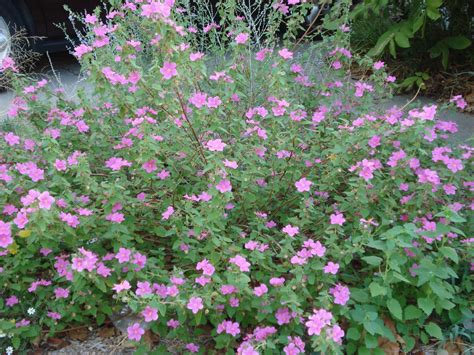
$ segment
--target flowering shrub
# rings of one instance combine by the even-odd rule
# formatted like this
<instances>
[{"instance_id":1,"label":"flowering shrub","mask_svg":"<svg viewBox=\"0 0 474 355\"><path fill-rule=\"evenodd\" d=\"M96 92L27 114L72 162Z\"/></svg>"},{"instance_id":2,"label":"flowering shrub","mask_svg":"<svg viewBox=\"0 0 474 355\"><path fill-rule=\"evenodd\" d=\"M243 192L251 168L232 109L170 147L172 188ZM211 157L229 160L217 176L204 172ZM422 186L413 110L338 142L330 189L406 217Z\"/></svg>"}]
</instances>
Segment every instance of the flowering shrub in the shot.
<instances>
[{"instance_id":1,"label":"flowering shrub","mask_svg":"<svg viewBox=\"0 0 474 355\"><path fill-rule=\"evenodd\" d=\"M224 7L221 24L209 23L210 30L226 39L226 54L218 57L195 49L206 34L190 25L182 26L183 8L169 0L164 2L136 0L112 8L103 24L96 13L84 18L89 30L75 51L90 85L71 100L60 90L52 90L45 79L29 85L26 78L17 77L18 94L8 114L17 127L1 133L0 196L0 276L3 287L0 293L0 345L10 353L46 332L51 335L75 324L104 323L111 314L127 309L137 318L128 328L128 337L145 353L144 333L147 329L163 338L157 353L166 353L166 339L181 339L180 353L207 353L221 349L240 354L302 354L317 350L331 353L380 351L382 342L390 342L409 352L417 344L463 335L464 322L471 317L468 301L471 285L470 193L473 188L471 165L472 147L448 145L446 138L457 129L455 123L442 121L442 106L381 109L375 100L389 91L393 79L383 71L383 63L376 63L367 81L352 82L346 72L354 58L345 46L347 26L342 26L332 35L297 52L289 42L284 48L258 45L246 20L232 15L235 7ZM294 16L301 16L292 6L299 1L288 2Z\"/></svg>"}]
</instances>

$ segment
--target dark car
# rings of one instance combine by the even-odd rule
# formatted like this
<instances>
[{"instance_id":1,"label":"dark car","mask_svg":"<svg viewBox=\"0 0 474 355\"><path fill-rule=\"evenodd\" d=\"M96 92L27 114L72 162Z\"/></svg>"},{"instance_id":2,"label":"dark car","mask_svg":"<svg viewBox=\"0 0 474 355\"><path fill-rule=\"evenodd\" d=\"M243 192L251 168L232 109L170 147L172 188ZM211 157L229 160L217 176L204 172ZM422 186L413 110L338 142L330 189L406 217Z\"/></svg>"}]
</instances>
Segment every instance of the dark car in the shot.
<instances>
[{"instance_id":1,"label":"dark car","mask_svg":"<svg viewBox=\"0 0 474 355\"><path fill-rule=\"evenodd\" d=\"M94 8L100 4L100 0L0 0L0 62L11 53L11 36L13 32L21 28L25 29L28 36L42 37L34 42L33 49L39 52L51 51L51 52L65 50L67 42L63 30L57 27L56 24L63 23L70 27L70 22L68 19L68 13L64 8L65 4L72 10L76 12L92 12Z\"/></svg>"}]
</instances>

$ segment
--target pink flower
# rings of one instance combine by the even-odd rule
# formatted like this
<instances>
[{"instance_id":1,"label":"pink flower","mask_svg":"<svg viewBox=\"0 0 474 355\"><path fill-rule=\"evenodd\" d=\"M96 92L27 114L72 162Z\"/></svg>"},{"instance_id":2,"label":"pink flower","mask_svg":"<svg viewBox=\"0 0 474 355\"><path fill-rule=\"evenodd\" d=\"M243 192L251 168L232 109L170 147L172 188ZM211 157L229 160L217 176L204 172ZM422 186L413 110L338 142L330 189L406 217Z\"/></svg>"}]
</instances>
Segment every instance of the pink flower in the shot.
<instances>
[{"instance_id":1,"label":"pink flower","mask_svg":"<svg viewBox=\"0 0 474 355\"><path fill-rule=\"evenodd\" d=\"M333 295L334 297L334 302L335 304L344 305L346 304L350 297L350 293L349 288L343 285L339 284L336 285L336 286L330 289L329 293Z\"/></svg>"},{"instance_id":2,"label":"pink flower","mask_svg":"<svg viewBox=\"0 0 474 355\"><path fill-rule=\"evenodd\" d=\"M220 192L223 193L227 192L231 192L232 190L232 186L230 182L231 181L224 179L226 180L222 180L216 185L216 189Z\"/></svg>"},{"instance_id":3,"label":"pink flower","mask_svg":"<svg viewBox=\"0 0 474 355\"><path fill-rule=\"evenodd\" d=\"M38 197L39 204L39 208L49 210L54 202L56 200L48 193L50 192L44 191L46 192L42 192Z\"/></svg>"},{"instance_id":4,"label":"pink flower","mask_svg":"<svg viewBox=\"0 0 474 355\"><path fill-rule=\"evenodd\" d=\"M199 352L199 346L196 344L192 343L188 343L186 346L186 349L192 353L196 353Z\"/></svg>"},{"instance_id":5,"label":"pink flower","mask_svg":"<svg viewBox=\"0 0 474 355\"><path fill-rule=\"evenodd\" d=\"M47 313L47 316L51 318L51 319L58 320L62 318L62 317L59 313L55 312L51 312L51 311Z\"/></svg>"},{"instance_id":6,"label":"pink flower","mask_svg":"<svg viewBox=\"0 0 474 355\"><path fill-rule=\"evenodd\" d=\"M222 102L218 95L213 97L208 97L207 102L206 104L208 108L216 108L222 104Z\"/></svg>"},{"instance_id":7,"label":"pink flower","mask_svg":"<svg viewBox=\"0 0 474 355\"><path fill-rule=\"evenodd\" d=\"M174 212L175 211L173 207L172 206L168 206L165 212L162 213L162 220L168 220Z\"/></svg>"},{"instance_id":8,"label":"pink flower","mask_svg":"<svg viewBox=\"0 0 474 355\"><path fill-rule=\"evenodd\" d=\"M229 320L225 320L218 325L217 329L217 333L220 334L224 332L235 337L236 336L240 333L240 330L239 323L230 321Z\"/></svg>"},{"instance_id":9,"label":"pink flower","mask_svg":"<svg viewBox=\"0 0 474 355\"><path fill-rule=\"evenodd\" d=\"M345 219L342 213L337 213L335 214L331 214L330 217L330 223L333 225L343 225L346 220Z\"/></svg>"},{"instance_id":10,"label":"pink flower","mask_svg":"<svg viewBox=\"0 0 474 355\"><path fill-rule=\"evenodd\" d=\"M17 297L13 295L11 296L10 297L6 299L6 306L8 307L12 307L17 304L19 303L19 301Z\"/></svg>"},{"instance_id":11,"label":"pink flower","mask_svg":"<svg viewBox=\"0 0 474 355\"><path fill-rule=\"evenodd\" d=\"M176 63L169 62L165 62L163 66L160 70L160 73L164 76L162 77L166 80L172 79L171 78L178 75L176 68L177 67Z\"/></svg>"},{"instance_id":12,"label":"pink flower","mask_svg":"<svg viewBox=\"0 0 474 355\"><path fill-rule=\"evenodd\" d=\"M249 37L249 34L247 33L239 33L235 38L236 43L239 44L244 44L248 41Z\"/></svg>"},{"instance_id":13,"label":"pink flower","mask_svg":"<svg viewBox=\"0 0 474 355\"><path fill-rule=\"evenodd\" d=\"M199 92L195 93L190 97L189 102L198 108L200 108L206 105L207 105L207 94Z\"/></svg>"},{"instance_id":14,"label":"pink flower","mask_svg":"<svg viewBox=\"0 0 474 355\"><path fill-rule=\"evenodd\" d=\"M308 330L308 335L320 335L322 329L328 325L333 317L331 312L321 309L319 310L314 310L314 313L308 317L308 321L305 324Z\"/></svg>"},{"instance_id":15,"label":"pink flower","mask_svg":"<svg viewBox=\"0 0 474 355\"><path fill-rule=\"evenodd\" d=\"M295 187L296 187L298 192L301 192L310 191L310 188L313 183L305 178L306 177L303 177L295 183Z\"/></svg>"},{"instance_id":16,"label":"pink flower","mask_svg":"<svg viewBox=\"0 0 474 355\"><path fill-rule=\"evenodd\" d=\"M180 324L179 320L171 319L167 322L167 326L174 329L178 327Z\"/></svg>"},{"instance_id":17,"label":"pink flower","mask_svg":"<svg viewBox=\"0 0 474 355\"><path fill-rule=\"evenodd\" d=\"M74 228L76 228L80 223L79 218L76 216L69 213L67 213L61 212L59 216L60 219L71 227Z\"/></svg>"},{"instance_id":18,"label":"pink flower","mask_svg":"<svg viewBox=\"0 0 474 355\"><path fill-rule=\"evenodd\" d=\"M324 268L324 273L330 273L336 275L339 269L339 265L338 263L334 263L330 261Z\"/></svg>"},{"instance_id":19,"label":"pink flower","mask_svg":"<svg viewBox=\"0 0 474 355\"><path fill-rule=\"evenodd\" d=\"M277 319L278 326L279 325L289 324L292 318L292 314L290 313L288 308L284 307L285 308L279 308L275 314L275 318Z\"/></svg>"},{"instance_id":20,"label":"pink flower","mask_svg":"<svg viewBox=\"0 0 474 355\"><path fill-rule=\"evenodd\" d=\"M373 148L375 148L380 145L381 140L380 136L375 135L368 141L368 145Z\"/></svg>"},{"instance_id":21,"label":"pink flower","mask_svg":"<svg viewBox=\"0 0 474 355\"><path fill-rule=\"evenodd\" d=\"M127 328L128 338L130 340L140 341L141 338L145 332L146 331L142 328L141 328L139 323L135 323L131 326L130 326Z\"/></svg>"},{"instance_id":22,"label":"pink flower","mask_svg":"<svg viewBox=\"0 0 474 355\"><path fill-rule=\"evenodd\" d=\"M375 70L379 70L383 68L385 64L384 63L383 61L378 61L374 63L373 67Z\"/></svg>"},{"instance_id":23,"label":"pink flower","mask_svg":"<svg viewBox=\"0 0 474 355\"><path fill-rule=\"evenodd\" d=\"M115 284L113 288L112 289L118 293L123 292L121 291L129 290L131 287L130 283L126 280L125 280L118 284Z\"/></svg>"},{"instance_id":24,"label":"pink flower","mask_svg":"<svg viewBox=\"0 0 474 355\"><path fill-rule=\"evenodd\" d=\"M56 170L61 171L65 171L67 168L66 162L67 161L63 160L56 159L55 163L54 165Z\"/></svg>"},{"instance_id":25,"label":"pink flower","mask_svg":"<svg viewBox=\"0 0 474 355\"><path fill-rule=\"evenodd\" d=\"M191 53L190 56L189 55L191 61L196 61L200 59L204 56L204 53L198 52L194 52L196 53Z\"/></svg>"},{"instance_id":26,"label":"pink flower","mask_svg":"<svg viewBox=\"0 0 474 355\"><path fill-rule=\"evenodd\" d=\"M343 329L338 325L334 325L333 327L327 330L327 332L328 336L332 338L333 341L340 344L343 337L344 337L345 333Z\"/></svg>"},{"instance_id":27,"label":"pink flower","mask_svg":"<svg viewBox=\"0 0 474 355\"><path fill-rule=\"evenodd\" d=\"M206 259L201 260L203 261L198 262L196 266L196 270L202 270L203 274L206 275L211 276L214 274L215 270L214 266Z\"/></svg>"},{"instance_id":28,"label":"pink flower","mask_svg":"<svg viewBox=\"0 0 474 355\"><path fill-rule=\"evenodd\" d=\"M264 284L262 284L254 288L253 292L257 297L261 297L262 296L268 292L268 289L266 285Z\"/></svg>"},{"instance_id":29,"label":"pink flower","mask_svg":"<svg viewBox=\"0 0 474 355\"><path fill-rule=\"evenodd\" d=\"M283 232L287 234L291 237L293 237L297 234L299 233L299 227L293 227L292 225L288 224L282 229L282 233Z\"/></svg>"},{"instance_id":30,"label":"pink flower","mask_svg":"<svg viewBox=\"0 0 474 355\"><path fill-rule=\"evenodd\" d=\"M106 166L107 167L115 171L117 171L121 169L122 167L127 166L129 167L133 164L121 158L113 157L108 160L107 160L105 164Z\"/></svg>"},{"instance_id":31,"label":"pink flower","mask_svg":"<svg viewBox=\"0 0 474 355\"><path fill-rule=\"evenodd\" d=\"M20 137L11 132L8 132L4 137L4 139L9 146L13 146L19 144L20 142Z\"/></svg>"},{"instance_id":32,"label":"pink flower","mask_svg":"<svg viewBox=\"0 0 474 355\"><path fill-rule=\"evenodd\" d=\"M249 272L250 270L250 264L246 259L245 257L238 255L236 255L236 256L230 259L229 258L229 262L239 267L240 271L243 272Z\"/></svg>"},{"instance_id":33,"label":"pink flower","mask_svg":"<svg viewBox=\"0 0 474 355\"><path fill-rule=\"evenodd\" d=\"M467 107L467 103L461 95L457 95L453 97L450 100L451 103L454 102L458 108L462 109L462 110L466 108Z\"/></svg>"},{"instance_id":34,"label":"pink flower","mask_svg":"<svg viewBox=\"0 0 474 355\"><path fill-rule=\"evenodd\" d=\"M206 144L207 149L211 151L223 151L226 146L225 142L224 144L221 139L216 139L214 140L209 140Z\"/></svg>"},{"instance_id":35,"label":"pink flower","mask_svg":"<svg viewBox=\"0 0 474 355\"><path fill-rule=\"evenodd\" d=\"M67 298L69 295L69 291L68 289L57 287L54 291L56 299L65 298Z\"/></svg>"},{"instance_id":36,"label":"pink flower","mask_svg":"<svg viewBox=\"0 0 474 355\"><path fill-rule=\"evenodd\" d=\"M157 160L150 160L142 164L142 168L148 173L152 173L153 171L157 170L156 161Z\"/></svg>"},{"instance_id":37,"label":"pink flower","mask_svg":"<svg viewBox=\"0 0 474 355\"><path fill-rule=\"evenodd\" d=\"M292 59L293 57L293 52L290 51L286 48L284 48L280 50L279 49L278 53L282 58L286 60L288 59Z\"/></svg>"},{"instance_id":38,"label":"pink flower","mask_svg":"<svg viewBox=\"0 0 474 355\"><path fill-rule=\"evenodd\" d=\"M26 213L18 212L17 215L13 221L16 226L20 229L22 229L27 225L29 221L27 216ZM0 229L0 237L2 233L1 232L1 226Z\"/></svg>"},{"instance_id":39,"label":"pink flower","mask_svg":"<svg viewBox=\"0 0 474 355\"><path fill-rule=\"evenodd\" d=\"M6 248L11 244L13 243L13 239L11 236L11 225L8 223L1 221L0 222L0 247L2 248Z\"/></svg>"},{"instance_id":40,"label":"pink flower","mask_svg":"<svg viewBox=\"0 0 474 355\"><path fill-rule=\"evenodd\" d=\"M226 159L227 160L223 161L224 166L232 169L237 169L238 167L238 165L236 161L230 161Z\"/></svg>"},{"instance_id":41,"label":"pink flower","mask_svg":"<svg viewBox=\"0 0 474 355\"><path fill-rule=\"evenodd\" d=\"M281 277L279 278L271 278L269 282L272 286L280 286L284 284L285 280L285 278Z\"/></svg>"},{"instance_id":42,"label":"pink flower","mask_svg":"<svg viewBox=\"0 0 474 355\"><path fill-rule=\"evenodd\" d=\"M115 256L119 263L124 263L129 261L130 259L131 254L131 250L122 247L118 249L120 250L119 251Z\"/></svg>"},{"instance_id":43,"label":"pink flower","mask_svg":"<svg viewBox=\"0 0 474 355\"><path fill-rule=\"evenodd\" d=\"M192 311L193 314L197 314L198 312L204 308L202 301L202 298L198 297L191 297L188 303L187 304L187 308Z\"/></svg>"},{"instance_id":44,"label":"pink flower","mask_svg":"<svg viewBox=\"0 0 474 355\"><path fill-rule=\"evenodd\" d=\"M110 213L110 214L106 216L106 220L107 220L114 223L120 223L124 221L125 220L124 215L124 214L117 212L113 212L115 213Z\"/></svg>"},{"instance_id":45,"label":"pink flower","mask_svg":"<svg viewBox=\"0 0 474 355\"><path fill-rule=\"evenodd\" d=\"M74 56L79 59L81 59L83 55L84 55L93 51L93 47L89 46L85 44L82 44L74 48Z\"/></svg>"}]
</instances>

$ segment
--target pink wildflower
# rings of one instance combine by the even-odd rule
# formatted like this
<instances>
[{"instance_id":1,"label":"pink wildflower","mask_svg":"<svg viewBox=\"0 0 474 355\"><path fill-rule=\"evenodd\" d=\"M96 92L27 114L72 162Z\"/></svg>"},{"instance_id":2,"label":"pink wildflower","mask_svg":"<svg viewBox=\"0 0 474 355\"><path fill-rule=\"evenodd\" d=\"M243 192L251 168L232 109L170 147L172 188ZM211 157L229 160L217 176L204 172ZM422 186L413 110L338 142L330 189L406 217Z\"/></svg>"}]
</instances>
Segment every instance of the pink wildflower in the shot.
<instances>
[{"instance_id":1,"label":"pink wildflower","mask_svg":"<svg viewBox=\"0 0 474 355\"><path fill-rule=\"evenodd\" d=\"M160 73L164 76L162 77L166 80L172 79L171 78L178 75L176 68L177 67L176 63L166 62L165 62L163 66L160 70Z\"/></svg>"},{"instance_id":2,"label":"pink wildflower","mask_svg":"<svg viewBox=\"0 0 474 355\"><path fill-rule=\"evenodd\" d=\"M209 140L206 144L207 149L211 151L219 151L219 152L223 151L226 146L226 144L220 139L216 139L214 140Z\"/></svg>"},{"instance_id":3,"label":"pink wildflower","mask_svg":"<svg viewBox=\"0 0 474 355\"><path fill-rule=\"evenodd\" d=\"M336 275L339 269L339 265L338 263L334 263L330 261L325 267L324 265L324 273L330 273Z\"/></svg>"},{"instance_id":4,"label":"pink wildflower","mask_svg":"<svg viewBox=\"0 0 474 355\"><path fill-rule=\"evenodd\" d=\"M227 192L231 192L232 190L232 186L230 181L225 179L223 180L221 180L216 186L216 188L219 192L223 193Z\"/></svg>"},{"instance_id":5,"label":"pink wildflower","mask_svg":"<svg viewBox=\"0 0 474 355\"><path fill-rule=\"evenodd\" d=\"M299 233L299 227L293 227L292 225L288 224L282 229L282 233L283 232L287 234L291 237L293 237L297 234Z\"/></svg>"},{"instance_id":6,"label":"pink wildflower","mask_svg":"<svg viewBox=\"0 0 474 355\"><path fill-rule=\"evenodd\" d=\"M128 327L127 329L128 339L131 340L140 341L141 338L145 332L146 331L142 328L141 328L139 323L134 323L133 325Z\"/></svg>"},{"instance_id":7,"label":"pink wildflower","mask_svg":"<svg viewBox=\"0 0 474 355\"><path fill-rule=\"evenodd\" d=\"M288 59L292 59L293 57L293 52L290 51L286 48L284 48L280 50L279 49L278 53L282 58L286 60Z\"/></svg>"},{"instance_id":8,"label":"pink wildflower","mask_svg":"<svg viewBox=\"0 0 474 355\"><path fill-rule=\"evenodd\" d=\"M303 177L295 183L295 187L297 188L298 192L301 192L310 191L310 188L313 183L305 178L306 177Z\"/></svg>"},{"instance_id":9,"label":"pink wildflower","mask_svg":"<svg viewBox=\"0 0 474 355\"><path fill-rule=\"evenodd\" d=\"M330 214L330 223L333 225L343 225L346 220L344 217L345 216L341 213Z\"/></svg>"},{"instance_id":10,"label":"pink wildflower","mask_svg":"<svg viewBox=\"0 0 474 355\"><path fill-rule=\"evenodd\" d=\"M249 34L247 33L239 33L235 38L235 42L238 44L244 44L248 41L249 37Z\"/></svg>"},{"instance_id":11,"label":"pink wildflower","mask_svg":"<svg viewBox=\"0 0 474 355\"><path fill-rule=\"evenodd\" d=\"M198 312L204 308L204 306L202 302L202 298L198 297L191 297L188 303L187 304L187 308L192 311L193 314L197 314Z\"/></svg>"},{"instance_id":12,"label":"pink wildflower","mask_svg":"<svg viewBox=\"0 0 474 355\"><path fill-rule=\"evenodd\" d=\"M237 255L234 257L229 259L229 262L239 267L240 271L243 272L249 272L250 270L250 264L246 259L245 257L238 255Z\"/></svg>"},{"instance_id":13,"label":"pink wildflower","mask_svg":"<svg viewBox=\"0 0 474 355\"><path fill-rule=\"evenodd\" d=\"M168 220L174 212L175 211L173 207L172 206L168 206L165 212L162 213L162 220Z\"/></svg>"}]
</instances>

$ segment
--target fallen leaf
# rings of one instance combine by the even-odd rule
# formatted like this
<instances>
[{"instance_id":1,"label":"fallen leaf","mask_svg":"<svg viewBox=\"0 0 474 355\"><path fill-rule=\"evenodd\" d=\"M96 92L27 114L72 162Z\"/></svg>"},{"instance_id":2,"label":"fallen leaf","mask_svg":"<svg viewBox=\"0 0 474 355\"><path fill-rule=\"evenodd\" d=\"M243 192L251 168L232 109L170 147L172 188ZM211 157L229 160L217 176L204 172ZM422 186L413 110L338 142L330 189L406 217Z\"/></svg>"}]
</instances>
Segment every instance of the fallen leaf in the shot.
<instances>
[{"instance_id":1,"label":"fallen leaf","mask_svg":"<svg viewBox=\"0 0 474 355\"><path fill-rule=\"evenodd\" d=\"M48 346L57 350L60 349L61 349L69 345L70 343L64 339L60 338L50 337L52 338L48 338L46 342L47 342Z\"/></svg>"},{"instance_id":2,"label":"fallen leaf","mask_svg":"<svg viewBox=\"0 0 474 355\"><path fill-rule=\"evenodd\" d=\"M98 334L101 338L108 338L112 337L116 335L116 329L113 327L104 327L99 329Z\"/></svg>"},{"instance_id":3,"label":"fallen leaf","mask_svg":"<svg viewBox=\"0 0 474 355\"><path fill-rule=\"evenodd\" d=\"M378 341L379 348L383 350L385 354L386 355L397 355L401 353L400 346L397 342L390 341L390 340L379 336ZM384 318L383 320L386 327L390 329L392 333L397 340L402 338L397 334L396 329L394 322L390 319L388 318Z\"/></svg>"},{"instance_id":4,"label":"fallen leaf","mask_svg":"<svg viewBox=\"0 0 474 355\"><path fill-rule=\"evenodd\" d=\"M460 355L464 353L464 347L461 339L460 338L456 338L454 342L447 342L444 346L444 350L446 350L448 354L449 355Z\"/></svg>"},{"instance_id":5,"label":"fallen leaf","mask_svg":"<svg viewBox=\"0 0 474 355\"><path fill-rule=\"evenodd\" d=\"M87 339L89 335L89 331L85 328L76 328L78 329L73 329L67 332L67 336L74 340L76 340L83 341Z\"/></svg>"}]
</instances>

